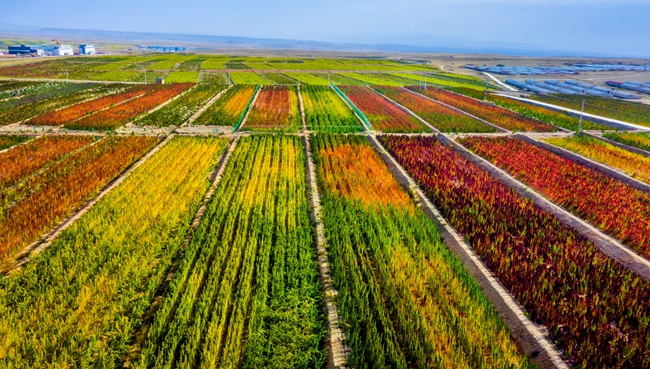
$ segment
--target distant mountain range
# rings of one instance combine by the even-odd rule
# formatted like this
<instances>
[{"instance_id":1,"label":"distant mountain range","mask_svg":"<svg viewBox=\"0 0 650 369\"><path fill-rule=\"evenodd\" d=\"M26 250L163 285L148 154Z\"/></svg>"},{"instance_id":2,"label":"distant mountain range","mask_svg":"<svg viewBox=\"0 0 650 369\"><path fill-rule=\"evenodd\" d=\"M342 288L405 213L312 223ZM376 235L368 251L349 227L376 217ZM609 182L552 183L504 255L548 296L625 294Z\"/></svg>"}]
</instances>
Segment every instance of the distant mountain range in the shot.
<instances>
[{"instance_id":1,"label":"distant mountain range","mask_svg":"<svg viewBox=\"0 0 650 369\"><path fill-rule=\"evenodd\" d=\"M227 36L165 33L130 32L118 31L42 28L0 23L0 36L42 39L59 38L68 41L118 43L125 43L145 45L162 45L181 46L210 49L240 49L324 51L338 52L421 53L467 53L494 54L539 57L561 56L572 57L614 57L617 55L537 49L532 46L479 41L475 40L464 40L460 41L438 37L429 37L421 36L412 38L422 45L408 45L395 43L377 44L323 42L319 41ZM449 46L451 45L466 45L464 46Z\"/></svg>"}]
</instances>

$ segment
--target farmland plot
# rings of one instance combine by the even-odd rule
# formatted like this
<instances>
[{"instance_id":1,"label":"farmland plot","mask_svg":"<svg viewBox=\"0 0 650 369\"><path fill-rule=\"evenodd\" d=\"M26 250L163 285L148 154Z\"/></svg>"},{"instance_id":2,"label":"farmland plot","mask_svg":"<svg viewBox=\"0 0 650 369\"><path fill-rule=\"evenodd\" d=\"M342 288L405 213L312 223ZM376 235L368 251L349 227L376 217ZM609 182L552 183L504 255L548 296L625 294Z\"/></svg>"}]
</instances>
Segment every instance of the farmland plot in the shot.
<instances>
[{"instance_id":1,"label":"farmland plot","mask_svg":"<svg viewBox=\"0 0 650 369\"><path fill-rule=\"evenodd\" d=\"M607 133L602 136L606 138L623 144L645 150L650 152L650 133L629 133L623 132L621 133Z\"/></svg>"},{"instance_id":2,"label":"farmland plot","mask_svg":"<svg viewBox=\"0 0 650 369\"><path fill-rule=\"evenodd\" d=\"M28 136L8 135L0 135L0 151L6 149L23 142L27 141L29 138Z\"/></svg>"},{"instance_id":3,"label":"farmland plot","mask_svg":"<svg viewBox=\"0 0 650 369\"><path fill-rule=\"evenodd\" d=\"M478 117L498 126L514 132L520 131L527 132L552 132L557 130L552 126L524 116L500 107L487 104L465 96L451 92L435 88L424 90L414 87L408 87L416 92L449 105Z\"/></svg>"},{"instance_id":4,"label":"farmland plot","mask_svg":"<svg viewBox=\"0 0 650 369\"><path fill-rule=\"evenodd\" d=\"M435 103L421 96L412 93L400 87L373 87L377 91L400 104L413 112L438 129L442 132L476 132L481 133L492 132L496 132L496 129L482 122L467 116L441 105Z\"/></svg>"},{"instance_id":5,"label":"farmland plot","mask_svg":"<svg viewBox=\"0 0 650 369\"><path fill-rule=\"evenodd\" d=\"M497 367L525 368L533 367L517 349L506 328L475 282L444 244L435 225L413 202L363 136L313 135L312 140L319 185L322 190L322 211L334 283L338 293L337 299L347 342L350 347L350 367L361 368Z\"/></svg>"},{"instance_id":6,"label":"farmland plot","mask_svg":"<svg viewBox=\"0 0 650 369\"><path fill-rule=\"evenodd\" d=\"M302 86L300 91L304 106L306 125L309 130L335 132L360 132L365 130L351 108L347 106L345 102L330 88L318 86Z\"/></svg>"},{"instance_id":7,"label":"farmland plot","mask_svg":"<svg viewBox=\"0 0 650 369\"><path fill-rule=\"evenodd\" d=\"M551 337L570 363L576 367L612 367L616 368L647 367L650 363L648 353L650 349L650 284L598 250L594 245L560 222L556 217L539 209L531 202L521 197L454 151L432 137L392 137L380 138L387 148L423 188L427 195L450 223L465 239L500 281L527 310L531 320L546 327Z\"/></svg>"},{"instance_id":8,"label":"farmland plot","mask_svg":"<svg viewBox=\"0 0 650 369\"><path fill-rule=\"evenodd\" d=\"M221 181L171 283L170 290L154 320L137 367L218 368L318 368L323 366L325 355L323 348L325 329L322 315L320 291L307 204L303 149L299 138L286 136L253 136L240 139Z\"/></svg>"},{"instance_id":9,"label":"farmland plot","mask_svg":"<svg viewBox=\"0 0 650 369\"><path fill-rule=\"evenodd\" d=\"M35 125L57 126L93 113L97 111L126 101L143 95L152 89L142 86L138 86L122 93L113 94L102 97L71 106L67 108L54 111L41 115L29 120L26 124Z\"/></svg>"},{"instance_id":10,"label":"farmland plot","mask_svg":"<svg viewBox=\"0 0 650 369\"><path fill-rule=\"evenodd\" d=\"M243 127L242 130L265 131L295 131L301 128L301 120L299 108L297 92L295 87L283 86L268 86L261 89L257 98L251 107L251 110Z\"/></svg>"},{"instance_id":11,"label":"farmland plot","mask_svg":"<svg viewBox=\"0 0 650 369\"><path fill-rule=\"evenodd\" d=\"M226 87L226 86L209 83L201 83L193 89L177 99L152 113L144 116L134 123L140 125L166 127L173 125L180 126L206 103L210 99L214 97Z\"/></svg>"},{"instance_id":12,"label":"farmland plot","mask_svg":"<svg viewBox=\"0 0 650 369\"><path fill-rule=\"evenodd\" d=\"M430 131L419 120L403 110L392 104L378 94L367 87L347 86L341 86L340 88L345 94L363 113L370 122L374 130L385 132L425 132Z\"/></svg>"},{"instance_id":13,"label":"farmland plot","mask_svg":"<svg viewBox=\"0 0 650 369\"><path fill-rule=\"evenodd\" d=\"M246 85L236 85L231 88L201 114L193 124L198 125L229 126L235 127L242 119L257 90L256 86Z\"/></svg>"},{"instance_id":14,"label":"farmland plot","mask_svg":"<svg viewBox=\"0 0 650 369\"><path fill-rule=\"evenodd\" d=\"M567 138L553 138L545 139L546 142L574 152L593 160L620 170L626 173L630 176L646 183L650 183L650 158L612 145L606 142L586 136L574 136Z\"/></svg>"},{"instance_id":15,"label":"farmland plot","mask_svg":"<svg viewBox=\"0 0 650 369\"><path fill-rule=\"evenodd\" d=\"M71 155L32 176L23 176L22 180L0 194L0 257L3 263L15 252L35 241L42 234L52 228L66 217L75 209L96 193L158 142L158 138L148 137L128 137L120 138L108 137ZM85 137L77 140L88 142L91 138Z\"/></svg>"},{"instance_id":16,"label":"farmland plot","mask_svg":"<svg viewBox=\"0 0 650 369\"><path fill-rule=\"evenodd\" d=\"M145 113L168 100L181 93L193 84L174 84L170 85L155 85L155 89L140 97L102 111L96 114L90 115L75 121L66 123L63 127L71 129L90 129L105 130L114 129L128 122L143 113Z\"/></svg>"},{"instance_id":17,"label":"farmland plot","mask_svg":"<svg viewBox=\"0 0 650 369\"><path fill-rule=\"evenodd\" d=\"M180 247L201 200L210 183L208 177L215 167L227 141L219 138L178 137L173 139L121 184L107 195L79 220L66 230L44 251L29 263L23 271L0 279L0 351L4 365L11 367L117 367L124 358L133 336Z\"/></svg>"},{"instance_id":18,"label":"farmland plot","mask_svg":"<svg viewBox=\"0 0 650 369\"><path fill-rule=\"evenodd\" d=\"M613 236L646 258L650 258L650 195L627 185L613 178L519 139L513 138L477 138L462 138L461 143L530 186L554 202Z\"/></svg>"}]
</instances>

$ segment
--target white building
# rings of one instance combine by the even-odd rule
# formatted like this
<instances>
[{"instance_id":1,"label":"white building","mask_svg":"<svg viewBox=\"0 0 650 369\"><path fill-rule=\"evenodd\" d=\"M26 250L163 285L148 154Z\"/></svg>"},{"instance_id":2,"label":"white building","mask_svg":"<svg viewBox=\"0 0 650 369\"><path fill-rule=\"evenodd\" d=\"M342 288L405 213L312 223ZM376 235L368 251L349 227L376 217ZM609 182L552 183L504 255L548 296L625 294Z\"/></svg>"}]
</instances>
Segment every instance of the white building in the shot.
<instances>
[{"instance_id":1,"label":"white building","mask_svg":"<svg viewBox=\"0 0 650 369\"><path fill-rule=\"evenodd\" d=\"M45 52L46 55L53 56L64 56L73 55L73 47L70 45L53 45L55 46L46 47Z\"/></svg>"},{"instance_id":2,"label":"white building","mask_svg":"<svg viewBox=\"0 0 650 369\"><path fill-rule=\"evenodd\" d=\"M92 44L80 44L78 47L80 56L81 55L91 55L96 53L96 50L94 45Z\"/></svg>"}]
</instances>

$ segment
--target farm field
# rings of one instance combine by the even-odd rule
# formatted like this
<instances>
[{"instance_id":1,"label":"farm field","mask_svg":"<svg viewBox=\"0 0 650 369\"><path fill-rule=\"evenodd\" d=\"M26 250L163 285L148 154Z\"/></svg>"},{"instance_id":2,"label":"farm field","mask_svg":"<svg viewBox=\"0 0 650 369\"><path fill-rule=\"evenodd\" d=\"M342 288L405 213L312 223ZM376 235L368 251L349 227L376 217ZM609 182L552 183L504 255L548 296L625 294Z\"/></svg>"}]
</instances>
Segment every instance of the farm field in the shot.
<instances>
[{"instance_id":1,"label":"farm field","mask_svg":"<svg viewBox=\"0 0 650 369\"><path fill-rule=\"evenodd\" d=\"M294 85L299 83L299 82L280 73L262 73L261 76L270 81L276 84L283 85Z\"/></svg>"},{"instance_id":2,"label":"farm field","mask_svg":"<svg viewBox=\"0 0 650 369\"><path fill-rule=\"evenodd\" d=\"M4 365L12 367L73 366L114 367L124 360L135 333L155 296L182 244L191 221L209 184L208 176L214 169L227 141L219 138L176 137L171 140L121 184L107 195L77 222L67 229L44 251L20 272L0 278L0 346Z\"/></svg>"},{"instance_id":3,"label":"farm field","mask_svg":"<svg viewBox=\"0 0 650 369\"><path fill-rule=\"evenodd\" d=\"M381 96L367 87L355 86L341 86L341 89L345 94L363 113L372 125L372 129L383 132L426 132L430 130L414 117L403 110L397 107L389 102Z\"/></svg>"},{"instance_id":4,"label":"farm field","mask_svg":"<svg viewBox=\"0 0 650 369\"><path fill-rule=\"evenodd\" d=\"M471 98L440 89L432 88L425 90L416 86L408 88L420 94L462 110L484 120L513 132L552 132L556 130L553 126L541 122L502 108L495 106L491 106Z\"/></svg>"},{"instance_id":5,"label":"farm field","mask_svg":"<svg viewBox=\"0 0 650 369\"><path fill-rule=\"evenodd\" d=\"M6 100L4 101L0 101L0 111L13 107L28 103L32 103L42 99L50 98L49 92L57 90L64 86L64 84L59 82L12 82L10 81L0 86L0 100ZM35 95L39 96L35 98L28 98Z\"/></svg>"},{"instance_id":6,"label":"farm field","mask_svg":"<svg viewBox=\"0 0 650 369\"><path fill-rule=\"evenodd\" d=\"M143 86L136 86L135 88L131 88L124 92L107 95L103 97L78 104L62 109L43 114L27 121L26 124L33 125L37 125L58 126L84 116L95 112L143 95L151 89Z\"/></svg>"},{"instance_id":7,"label":"farm field","mask_svg":"<svg viewBox=\"0 0 650 369\"><path fill-rule=\"evenodd\" d=\"M650 133L628 133L624 132L620 133L616 133L604 133L603 137L620 143L648 151L650 152Z\"/></svg>"},{"instance_id":8,"label":"farm field","mask_svg":"<svg viewBox=\"0 0 650 369\"><path fill-rule=\"evenodd\" d=\"M89 78L93 80L104 81L127 81L137 76L140 73L136 71L120 70L114 70L116 71L111 71L94 75Z\"/></svg>"},{"instance_id":9,"label":"farm field","mask_svg":"<svg viewBox=\"0 0 650 369\"><path fill-rule=\"evenodd\" d=\"M31 138L27 136L11 135L0 135L0 151L4 150L11 147L24 142L30 139Z\"/></svg>"},{"instance_id":10,"label":"farm field","mask_svg":"<svg viewBox=\"0 0 650 369\"><path fill-rule=\"evenodd\" d=\"M410 110L442 132L452 133L463 132L476 132L480 133L497 132L495 128L475 119L469 117L446 107L435 103L425 98L400 87L373 87L373 89Z\"/></svg>"},{"instance_id":11,"label":"farm field","mask_svg":"<svg viewBox=\"0 0 650 369\"><path fill-rule=\"evenodd\" d=\"M128 79L127 82L155 83L157 78L165 78L169 73L165 71L154 71L148 70L145 75L145 72L141 72L134 76Z\"/></svg>"},{"instance_id":12,"label":"farm field","mask_svg":"<svg viewBox=\"0 0 650 369\"><path fill-rule=\"evenodd\" d=\"M256 99L250 107L250 112L243 124L241 128L247 131L298 131L302 126L297 92L296 88L292 86L265 86L260 89L259 94Z\"/></svg>"},{"instance_id":13,"label":"farm field","mask_svg":"<svg viewBox=\"0 0 650 369\"><path fill-rule=\"evenodd\" d=\"M425 82L430 85L442 88L466 88L482 92L485 88L485 82L478 79L478 78L455 74L447 74L445 75L428 73L425 75L416 74L398 73L393 72L388 74L412 81L409 83L405 83L405 85L413 85Z\"/></svg>"},{"instance_id":14,"label":"farm field","mask_svg":"<svg viewBox=\"0 0 650 369\"><path fill-rule=\"evenodd\" d=\"M0 56L0 368L243 368L541 368L618 368L650 368L650 192L650 159L639 150L619 148L616 142L650 151L650 134L618 130L584 120L579 134L577 118L490 94L484 103L485 79L450 72L480 74L464 69L464 58L347 52L338 57L330 52L252 56L253 51L214 56L198 45L186 53L161 52L161 47L110 55L8 59ZM597 107L637 116L648 114L635 103L621 102ZM590 109L603 102L589 99ZM426 79L426 92L417 84Z\"/></svg>"},{"instance_id":15,"label":"farm field","mask_svg":"<svg viewBox=\"0 0 650 369\"><path fill-rule=\"evenodd\" d=\"M597 139L586 136L574 136L569 138L551 138L543 140L548 143L563 148L622 171L634 178L650 184L650 158L623 149Z\"/></svg>"},{"instance_id":16,"label":"farm field","mask_svg":"<svg viewBox=\"0 0 650 369\"><path fill-rule=\"evenodd\" d=\"M393 81L383 78L382 79L380 74L372 74L350 73L340 73L342 76L360 81L363 83L370 85L391 86L402 86L405 84L398 82Z\"/></svg>"},{"instance_id":17,"label":"farm field","mask_svg":"<svg viewBox=\"0 0 650 369\"><path fill-rule=\"evenodd\" d=\"M229 72L229 74L233 84L238 84L261 85L271 85L274 83L255 73L251 72Z\"/></svg>"},{"instance_id":18,"label":"farm field","mask_svg":"<svg viewBox=\"0 0 650 369\"><path fill-rule=\"evenodd\" d=\"M52 228L93 195L158 142L156 137L131 137L117 138L109 137L99 140L96 144L88 145L93 137L85 136L65 142L67 138L62 137L58 140L50 141L43 151L52 151L51 146L61 143L65 147L77 148L82 145L86 145L82 150L67 151L65 156L52 156L44 152L42 157L52 157L54 162L46 162L47 168L34 173L34 167L23 169L19 163L17 170L20 176L13 176L12 187L3 189L0 199L0 259L3 264L17 251L35 241L41 235Z\"/></svg>"},{"instance_id":19,"label":"farm field","mask_svg":"<svg viewBox=\"0 0 650 369\"><path fill-rule=\"evenodd\" d=\"M111 130L123 125L143 113L145 113L168 100L181 93L192 86L192 84L173 84L169 85L154 85L149 92L137 98L124 103L85 117L75 121L66 123L63 127L71 129Z\"/></svg>"},{"instance_id":20,"label":"farm field","mask_svg":"<svg viewBox=\"0 0 650 369\"><path fill-rule=\"evenodd\" d=\"M200 82L216 84L227 85L229 84L229 78L227 73L214 73L202 72L200 76Z\"/></svg>"},{"instance_id":21,"label":"farm field","mask_svg":"<svg viewBox=\"0 0 650 369\"><path fill-rule=\"evenodd\" d=\"M591 96L558 95L556 96L534 96L533 99L544 102L580 111L582 107L582 100L585 99L585 105L584 112L624 121L645 126L650 127L650 106L646 104L607 98L602 98Z\"/></svg>"},{"instance_id":22,"label":"farm field","mask_svg":"<svg viewBox=\"0 0 650 369\"><path fill-rule=\"evenodd\" d=\"M9 100L0 105L0 125L4 125L13 123L36 116L37 115L80 102L95 96L100 96L117 88L117 86L102 86L91 84L69 84L43 94L34 95L15 100Z\"/></svg>"},{"instance_id":23,"label":"farm field","mask_svg":"<svg viewBox=\"0 0 650 369\"><path fill-rule=\"evenodd\" d=\"M503 97L489 94L488 100L503 108L509 109L531 118L537 119L541 121L573 131L578 131L579 127L579 118L562 113L510 99ZM582 130L611 130L611 128L603 124L598 123L583 119L582 126Z\"/></svg>"},{"instance_id":24,"label":"farm field","mask_svg":"<svg viewBox=\"0 0 650 369\"><path fill-rule=\"evenodd\" d=\"M531 202L521 197L454 151L432 137L404 137L386 136L381 138L383 143L420 185L435 205L480 257L500 281L526 309L532 321L545 325L550 335L569 363L577 367L646 367L649 363L646 353L650 347L648 339L649 322L650 284L599 251L596 247L563 224L554 216L539 209ZM624 343L619 341L620 337L627 337Z\"/></svg>"},{"instance_id":25,"label":"farm field","mask_svg":"<svg viewBox=\"0 0 650 369\"><path fill-rule=\"evenodd\" d=\"M329 84L327 79L312 74L306 73L283 73L286 75L304 84L311 85L323 85L325 86Z\"/></svg>"},{"instance_id":26,"label":"farm field","mask_svg":"<svg viewBox=\"0 0 650 369\"><path fill-rule=\"evenodd\" d=\"M571 116L565 113L555 111L505 97L489 93L487 96L487 100L503 108L511 110L530 118L534 119L569 130L578 132L580 126L578 117ZM484 100L484 91L463 87L452 87L448 90L479 100ZM585 118L582 122L582 130L611 130L612 128L603 124L591 121Z\"/></svg>"},{"instance_id":27,"label":"farm field","mask_svg":"<svg viewBox=\"0 0 650 369\"><path fill-rule=\"evenodd\" d=\"M171 71L165 78L165 83L197 83L199 73L196 71Z\"/></svg>"},{"instance_id":28,"label":"farm field","mask_svg":"<svg viewBox=\"0 0 650 369\"><path fill-rule=\"evenodd\" d=\"M519 368L534 367L518 352L506 329L476 284L442 242L436 227L408 196L363 136L339 136L318 134L312 136L319 185L322 189L323 218L335 285L339 292L340 310L351 352L349 365L362 368L399 367L425 368L434 366L447 367L506 367ZM463 316L463 321L458 321L458 316Z\"/></svg>"},{"instance_id":29,"label":"farm field","mask_svg":"<svg viewBox=\"0 0 650 369\"><path fill-rule=\"evenodd\" d=\"M193 123L195 125L230 126L235 127L241 122L259 87L248 85L234 85L200 115Z\"/></svg>"},{"instance_id":30,"label":"farm field","mask_svg":"<svg viewBox=\"0 0 650 369\"><path fill-rule=\"evenodd\" d=\"M300 93L303 101L305 116L305 122L308 130L334 132L360 132L365 129L352 110L332 89L322 86L301 86Z\"/></svg>"},{"instance_id":31,"label":"farm field","mask_svg":"<svg viewBox=\"0 0 650 369\"><path fill-rule=\"evenodd\" d=\"M616 238L646 258L650 258L650 194L633 188L600 172L593 170L546 150L516 138L494 138L470 137L459 140L463 145L512 174L516 178L529 185L540 193L577 216L582 218Z\"/></svg>"},{"instance_id":32,"label":"farm field","mask_svg":"<svg viewBox=\"0 0 650 369\"><path fill-rule=\"evenodd\" d=\"M328 74L314 73L313 75L321 78L326 80L329 78L330 81L338 86L363 86L367 85L367 83L338 74L332 73Z\"/></svg>"},{"instance_id":33,"label":"farm field","mask_svg":"<svg viewBox=\"0 0 650 369\"><path fill-rule=\"evenodd\" d=\"M317 267L307 204L304 155L300 137L256 135L240 138L220 184L205 213L202 221L187 249L171 284L170 291L157 312L137 363L136 368L250 367L277 367L283 364L289 367L322 368L326 357L322 344L326 333L323 322Z\"/></svg>"},{"instance_id":34,"label":"farm field","mask_svg":"<svg viewBox=\"0 0 650 369\"><path fill-rule=\"evenodd\" d=\"M182 124L201 108L209 100L214 97L227 86L208 83L200 83L182 96L152 113L144 116L136 121L135 124L149 126L154 126L165 127L173 125L178 127Z\"/></svg>"},{"instance_id":35,"label":"farm field","mask_svg":"<svg viewBox=\"0 0 650 369\"><path fill-rule=\"evenodd\" d=\"M223 63L227 61L229 59L225 58L215 58L213 57L208 59L201 63L201 69L204 70L216 70L225 69Z\"/></svg>"}]
</instances>

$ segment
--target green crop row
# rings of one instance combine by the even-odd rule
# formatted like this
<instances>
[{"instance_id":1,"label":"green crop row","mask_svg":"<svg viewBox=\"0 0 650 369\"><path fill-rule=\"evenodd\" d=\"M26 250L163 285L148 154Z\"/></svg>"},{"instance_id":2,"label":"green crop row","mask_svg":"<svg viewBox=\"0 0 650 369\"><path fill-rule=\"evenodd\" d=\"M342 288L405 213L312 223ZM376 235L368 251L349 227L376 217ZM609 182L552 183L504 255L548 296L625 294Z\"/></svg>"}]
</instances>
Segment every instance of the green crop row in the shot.
<instances>
[{"instance_id":1,"label":"green crop row","mask_svg":"<svg viewBox=\"0 0 650 369\"><path fill-rule=\"evenodd\" d=\"M323 341L326 333L322 316L320 291L307 204L304 155L299 137L279 136L252 136L240 139L218 188L215 193L170 285L169 292L161 304L147 337L137 368L237 368L321 368L325 360Z\"/></svg>"},{"instance_id":2,"label":"green crop row","mask_svg":"<svg viewBox=\"0 0 650 369\"><path fill-rule=\"evenodd\" d=\"M310 130L336 132L360 132L365 130L351 108L330 88L322 86L301 86L300 93L302 98L307 128Z\"/></svg>"}]
</instances>

